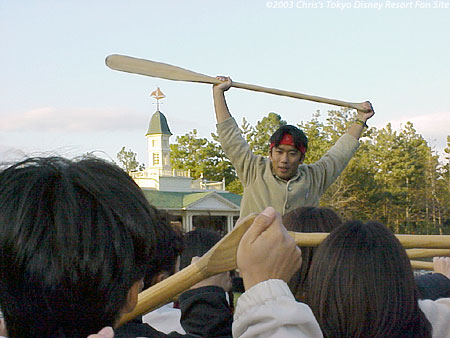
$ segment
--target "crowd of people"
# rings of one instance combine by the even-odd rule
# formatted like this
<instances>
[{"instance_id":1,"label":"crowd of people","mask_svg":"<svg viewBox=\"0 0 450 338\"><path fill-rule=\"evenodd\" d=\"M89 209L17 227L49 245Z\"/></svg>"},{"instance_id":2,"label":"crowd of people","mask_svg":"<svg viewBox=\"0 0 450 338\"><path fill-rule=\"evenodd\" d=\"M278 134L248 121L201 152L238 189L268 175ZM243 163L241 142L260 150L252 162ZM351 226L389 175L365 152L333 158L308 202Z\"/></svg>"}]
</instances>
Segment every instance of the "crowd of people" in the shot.
<instances>
[{"instance_id":1,"label":"crowd of people","mask_svg":"<svg viewBox=\"0 0 450 338\"><path fill-rule=\"evenodd\" d=\"M140 291L160 282L195 261L221 239L219 234L200 228L186 234L171 226L168 215L149 204L141 190L124 170L103 160L92 158L70 160L59 157L29 158L0 171L0 304L4 318L0 323L0 336L14 338L55 338L59 337L120 338L148 337L323 338L427 337L450 338L450 258L435 258L435 273L415 278L406 252L392 232L380 222L343 221L334 210L317 206L320 196L341 172L357 148L359 138L368 118L375 114L370 103L363 103L353 126L320 161L309 165L303 164L308 142L306 136L294 126L283 127L272 136L268 158L252 154L228 111L223 94L231 84L230 78L221 78L225 83L213 87L220 139L245 188L240 223L252 212L258 213L242 237L236 252L237 269L244 289L234 308L232 285L233 272L226 272L203 280L181 294L176 301L120 326L120 317L136 308ZM302 232L326 232L331 234L316 248L298 247L287 230Z\"/></svg>"}]
</instances>

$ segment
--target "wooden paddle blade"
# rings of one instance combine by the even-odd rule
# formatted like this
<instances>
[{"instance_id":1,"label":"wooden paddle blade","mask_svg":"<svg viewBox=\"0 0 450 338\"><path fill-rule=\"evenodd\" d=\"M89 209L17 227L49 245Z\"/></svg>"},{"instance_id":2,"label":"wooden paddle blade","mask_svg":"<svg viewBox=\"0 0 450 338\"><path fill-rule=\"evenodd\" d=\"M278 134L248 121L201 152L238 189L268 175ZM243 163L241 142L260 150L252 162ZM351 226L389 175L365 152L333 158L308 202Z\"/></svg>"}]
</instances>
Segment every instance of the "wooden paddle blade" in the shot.
<instances>
[{"instance_id":1,"label":"wooden paddle blade","mask_svg":"<svg viewBox=\"0 0 450 338\"><path fill-rule=\"evenodd\" d=\"M106 65L112 69L125 72L139 74L147 76L161 78L170 80L196 82L202 83L217 84L223 83L216 78L187 70L183 68L163 63L121 55L114 54L108 56L105 61Z\"/></svg>"},{"instance_id":2,"label":"wooden paddle blade","mask_svg":"<svg viewBox=\"0 0 450 338\"><path fill-rule=\"evenodd\" d=\"M244 220L238 222L233 230L224 237L201 258L205 260L205 274L209 276L232 270L237 268L236 256L239 243L244 234L254 221L256 214L252 214L242 219Z\"/></svg>"}]
</instances>

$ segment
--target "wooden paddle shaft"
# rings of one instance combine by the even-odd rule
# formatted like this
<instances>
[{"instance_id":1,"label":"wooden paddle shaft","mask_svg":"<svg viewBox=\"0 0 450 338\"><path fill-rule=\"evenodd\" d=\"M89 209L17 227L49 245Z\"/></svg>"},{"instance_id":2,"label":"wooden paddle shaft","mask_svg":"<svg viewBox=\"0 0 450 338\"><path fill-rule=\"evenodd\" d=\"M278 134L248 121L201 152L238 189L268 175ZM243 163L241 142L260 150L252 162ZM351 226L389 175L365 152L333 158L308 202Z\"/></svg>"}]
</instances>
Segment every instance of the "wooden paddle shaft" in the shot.
<instances>
[{"instance_id":1,"label":"wooden paddle shaft","mask_svg":"<svg viewBox=\"0 0 450 338\"><path fill-rule=\"evenodd\" d=\"M410 259L419 258L426 258L437 257L450 256L450 249L408 249L406 251Z\"/></svg>"},{"instance_id":2,"label":"wooden paddle shaft","mask_svg":"<svg viewBox=\"0 0 450 338\"><path fill-rule=\"evenodd\" d=\"M446 249L450 249L450 235L395 235L400 242L404 248L425 248ZM289 232L296 242L298 246L318 246L328 235L328 233L307 233Z\"/></svg>"},{"instance_id":3,"label":"wooden paddle shaft","mask_svg":"<svg viewBox=\"0 0 450 338\"><path fill-rule=\"evenodd\" d=\"M138 303L132 312L126 314L121 317L119 325L121 325L137 317L147 313L156 308L165 304L176 295L181 293L193 285L201 281L207 277L202 270L202 267L194 263L177 273L164 280L141 292L138 296Z\"/></svg>"},{"instance_id":4,"label":"wooden paddle shaft","mask_svg":"<svg viewBox=\"0 0 450 338\"><path fill-rule=\"evenodd\" d=\"M107 66L115 70L143 75L177 81L184 81L201 83L216 84L223 82L214 77L195 72L179 67L164 63L122 55L114 54L108 56L105 61ZM367 110L362 108L360 103L355 103L315 96L289 91L236 82L232 82L232 87L277 95L306 100L349 108L358 109L368 112Z\"/></svg>"},{"instance_id":5,"label":"wooden paddle shaft","mask_svg":"<svg viewBox=\"0 0 450 338\"><path fill-rule=\"evenodd\" d=\"M413 260L412 262L411 260L411 265L413 269L420 270L433 270L433 263L431 262L417 261Z\"/></svg>"}]
</instances>

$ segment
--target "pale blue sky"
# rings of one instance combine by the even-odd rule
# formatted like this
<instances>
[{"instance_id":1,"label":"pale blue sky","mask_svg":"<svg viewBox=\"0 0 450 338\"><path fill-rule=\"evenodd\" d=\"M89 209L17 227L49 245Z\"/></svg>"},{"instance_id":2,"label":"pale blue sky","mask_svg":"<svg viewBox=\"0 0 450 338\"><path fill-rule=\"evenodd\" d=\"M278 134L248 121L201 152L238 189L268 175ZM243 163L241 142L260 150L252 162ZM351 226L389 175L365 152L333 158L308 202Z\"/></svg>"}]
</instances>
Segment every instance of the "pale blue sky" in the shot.
<instances>
[{"instance_id":1,"label":"pale blue sky","mask_svg":"<svg viewBox=\"0 0 450 338\"><path fill-rule=\"evenodd\" d=\"M443 149L446 135L450 135L450 0L442 2L449 5L447 9L327 9L338 0L326 1L306 0L302 3L322 4L324 9L298 9L302 2L293 0L291 9L267 8L281 2L273 1L150 1L102 1L24 1L0 0L0 159L12 159L19 153L32 154L50 152L72 157L93 150L102 150L113 158L123 145L137 152L142 163L147 161L144 135L155 106L147 95L159 85L167 96L161 108L175 137L196 128L201 136L208 137L215 127L210 85L175 82L112 71L103 64L107 55L117 53L169 63L209 75L226 74L238 81L356 102L371 100L377 112L369 124L382 127L391 121L396 127L409 120L436 149ZM291 124L309 120L317 108L325 113L331 106L234 89L227 94L230 109L239 122L245 117L253 124L270 111L275 111ZM435 1L411 1L412 7L429 3L433 6ZM339 1L354 8L356 1ZM372 1L359 1L368 5ZM386 8L386 1L379 1ZM410 1L396 1L405 4Z\"/></svg>"}]
</instances>

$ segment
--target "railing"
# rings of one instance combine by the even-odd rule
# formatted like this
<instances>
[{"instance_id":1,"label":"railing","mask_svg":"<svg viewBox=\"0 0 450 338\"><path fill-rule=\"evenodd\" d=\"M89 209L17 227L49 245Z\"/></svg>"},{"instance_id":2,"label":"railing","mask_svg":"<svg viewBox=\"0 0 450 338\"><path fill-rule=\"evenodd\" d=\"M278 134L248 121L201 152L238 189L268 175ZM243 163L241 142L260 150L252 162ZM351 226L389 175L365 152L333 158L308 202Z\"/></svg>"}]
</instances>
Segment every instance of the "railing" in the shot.
<instances>
[{"instance_id":1,"label":"railing","mask_svg":"<svg viewBox=\"0 0 450 338\"><path fill-rule=\"evenodd\" d=\"M224 191L225 189L225 185L223 181L218 182L216 181L207 181L203 179L200 179L192 181L192 188L194 189L207 190L213 190Z\"/></svg>"},{"instance_id":2,"label":"railing","mask_svg":"<svg viewBox=\"0 0 450 338\"><path fill-rule=\"evenodd\" d=\"M175 169L171 170L153 169L149 169L151 170L147 170L132 172L130 172L130 176L133 178L154 178L163 176L166 177L190 177L190 171L179 170Z\"/></svg>"},{"instance_id":3,"label":"railing","mask_svg":"<svg viewBox=\"0 0 450 338\"><path fill-rule=\"evenodd\" d=\"M130 176L134 179L149 179L158 180L159 177L185 177L190 178L190 170L187 171L174 169L173 170L151 169L145 169L147 170L130 172ZM219 181L208 181L202 178L196 180L192 180L191 185L192 189L199 190L208 190L225 191L225 180Z\"/></svg>"}]
</instances>

